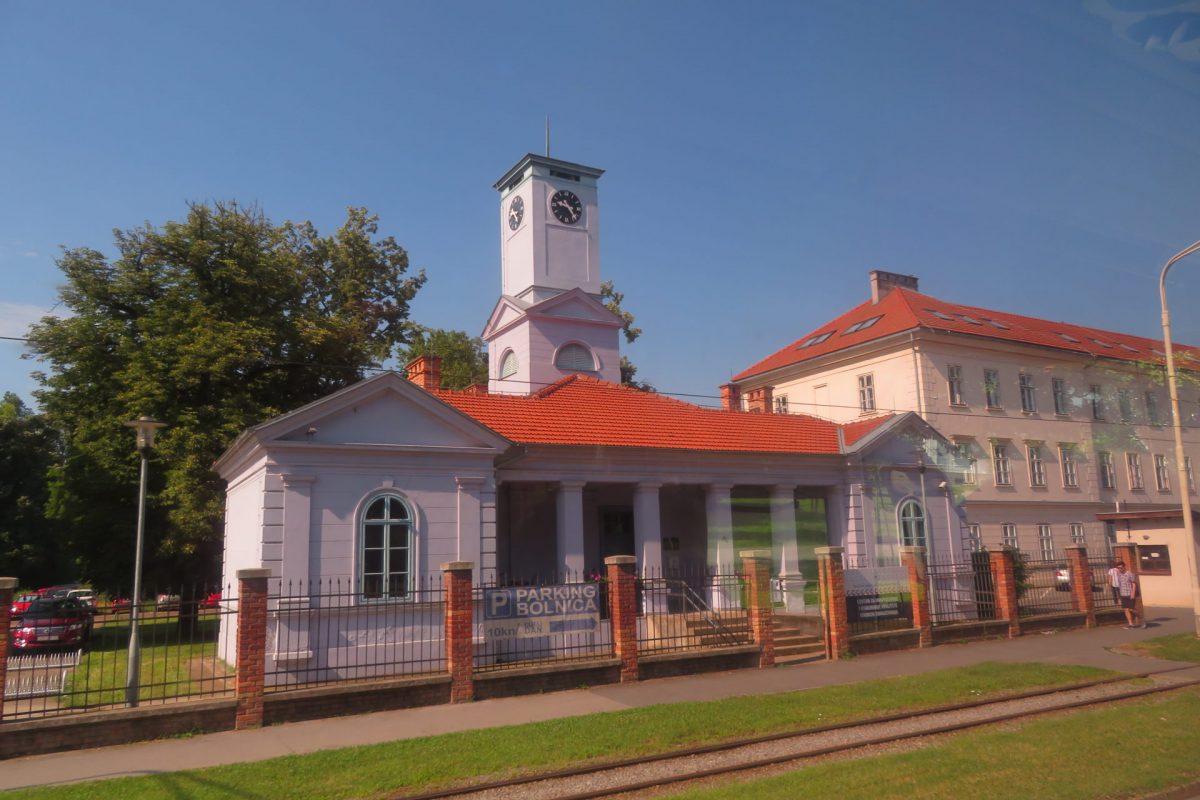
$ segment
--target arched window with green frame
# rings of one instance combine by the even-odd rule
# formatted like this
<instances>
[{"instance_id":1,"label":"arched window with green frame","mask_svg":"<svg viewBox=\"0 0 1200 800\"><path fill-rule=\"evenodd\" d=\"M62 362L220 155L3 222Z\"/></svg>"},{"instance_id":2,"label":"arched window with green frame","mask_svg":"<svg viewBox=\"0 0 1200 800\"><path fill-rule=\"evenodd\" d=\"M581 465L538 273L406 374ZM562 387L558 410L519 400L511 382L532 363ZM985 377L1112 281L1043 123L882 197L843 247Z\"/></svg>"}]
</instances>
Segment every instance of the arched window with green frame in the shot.
<instances>
[{"instance_id":1,"label":"arched window with green frame","mask_svg":"<svg viewBox=\"0 0 1200 800\"><path fill-rule=\"evenodd\" d=\"M413 515L407 503L399 495L385 494L371 499L363 512L359 527L360 553L360 582L362 598L368 600L409 600L412 595L413 547Z\"/></svg>"}]
</instances>

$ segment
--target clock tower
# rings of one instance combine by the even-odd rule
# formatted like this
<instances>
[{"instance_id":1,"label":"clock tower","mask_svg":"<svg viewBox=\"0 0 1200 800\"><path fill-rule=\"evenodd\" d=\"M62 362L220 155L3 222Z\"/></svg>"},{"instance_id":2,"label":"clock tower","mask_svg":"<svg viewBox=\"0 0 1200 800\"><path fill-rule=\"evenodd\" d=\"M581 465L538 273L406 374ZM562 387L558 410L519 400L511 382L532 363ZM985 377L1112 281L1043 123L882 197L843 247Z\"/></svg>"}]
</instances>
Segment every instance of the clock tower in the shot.
<instances>
[{"instance_id":1,"label":"clock tower","mask_svg":"<svg viewBox=\"0 0 1200 800\"><path fill-rule=\"evenodd\" d=\"M597 181L604 170L528 153L494 185L500 193L501 264L502 294L482 335L489 346L489 391L530 394L570 373L580 372L614 382L620 381L618 338L622 321L600 302Z\"/></svg>"}]
</instances>

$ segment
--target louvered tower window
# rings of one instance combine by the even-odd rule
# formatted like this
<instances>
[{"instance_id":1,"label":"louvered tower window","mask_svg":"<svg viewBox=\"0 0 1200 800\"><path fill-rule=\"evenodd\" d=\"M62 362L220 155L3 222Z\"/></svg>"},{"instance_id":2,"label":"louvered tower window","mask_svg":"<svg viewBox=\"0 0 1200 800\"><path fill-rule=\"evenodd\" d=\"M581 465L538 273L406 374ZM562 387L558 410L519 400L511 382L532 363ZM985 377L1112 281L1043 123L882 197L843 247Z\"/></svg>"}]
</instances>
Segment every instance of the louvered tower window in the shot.
<instances>
[{"instance_id":1,"label":"louvered tower window","mask_svg":"<svg viewBox=\"0 0 1200 800\"><path fill-rule=\"evenodd\" d=\"M509 350L504 356L500 368L500 378L504 379L514 375L518 371L519 365L518 359L514 351Z\"/></svg>"},{"instance_id":2,"label":"louvered tower window","mask_svg":"<svg viewBox=\"0 0 1200 800\"><path fill-rule=\"evenodd\" d=\"M578 344L568 344L559 350L555 360L555 366L561 369L575 371L595 371L595 363L591 352L585 346Z\"/></svg>"}]
</instances>

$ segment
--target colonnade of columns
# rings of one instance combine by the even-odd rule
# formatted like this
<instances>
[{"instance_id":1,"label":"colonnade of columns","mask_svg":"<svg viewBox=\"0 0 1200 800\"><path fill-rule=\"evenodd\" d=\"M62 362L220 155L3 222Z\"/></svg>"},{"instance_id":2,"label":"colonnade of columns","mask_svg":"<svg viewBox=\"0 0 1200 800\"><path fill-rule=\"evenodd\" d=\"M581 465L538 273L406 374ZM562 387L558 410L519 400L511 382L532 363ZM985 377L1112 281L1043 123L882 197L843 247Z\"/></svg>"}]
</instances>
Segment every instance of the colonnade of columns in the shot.
<instances>
[{"instance_id":1,"label":"colonnade of columns","mask_svg":"<svg viewBox=\"0 0 1200 800\"><path fill-rule=\"evenodd\" d=\"M782 592L785 606L790 611L803 611L805 578L801 575L796 531L795 484L778 484L771 487L769 504L774 575ZM732 483L709 483L704 486L707 563L718 575L732 575L735 571L735 554ZM584 568L584 481L560 481L556 496L556 542L559 568L570 574L581 574ZM634 554L640 567L646 574L661 575L663 566L662 530L660 500L661 482L643 481L635 485L633 495ZM728 598L714 597L709 600L716 604L725 602Z\"/></svg>"}]
</instances>

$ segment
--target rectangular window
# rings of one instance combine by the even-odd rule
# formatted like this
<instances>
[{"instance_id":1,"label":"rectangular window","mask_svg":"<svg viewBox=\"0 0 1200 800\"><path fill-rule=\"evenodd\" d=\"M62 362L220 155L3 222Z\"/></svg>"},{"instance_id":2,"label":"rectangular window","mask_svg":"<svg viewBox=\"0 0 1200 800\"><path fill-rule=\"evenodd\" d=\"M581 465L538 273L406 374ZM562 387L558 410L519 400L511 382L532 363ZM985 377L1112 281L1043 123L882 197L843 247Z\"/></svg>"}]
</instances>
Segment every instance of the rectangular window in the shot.
<instances>
[{"instance_id":1,"label":"rectangular window","mask_svg":"<svg viewBox=\"0 0 1200 800\"><path fill-rule=\"evenodd\" d=\"M1117 529L1115 521L1105 521L1104 525L1105 543L1109 557L1113 554L1115 546L1117 542Z\"/></svg>"},{"instance_id":2,"label":"rectangular window","mask_svg":"<svg viewBox=\"0 0 1200 800\"><path fill-rule=\"evenodd\" d=\"M1028 445L1027 448L1029 471L1030 484L1034 487L1046 487L1046 478L1044 461L1042 451L1042 447L1038 445Z\"/></svg>"},{"instance_id":3,"label":"rectangular window","mask_svg":"<svg viewBox=\"0 0 1200 800\"><path fill-rule=\"evenodd\" d=\"M991 369L984 369L984 383L986 407L990 409L997 409L1001 408L1001 401L999 379L999 374L997 370Z\"/></svg>"},{"instance_id":4,"label":"rectangular window","mask_svg":"<svg viewBox=\"0 0 1200 800\"><path fill-rule=\"evenodd\" d=\"M1145 394L1145 400L1148 423L1152 425L1160 425L1161 421L1158 408L1157 397L1153 391L1147 391Z\"/></svg>"},{"instance_id":5,"label":"rectangular window","mask_svg":"<svg viewBox=\"0 0 1200 800\"><path fill-rule=\"evenodd\" d=\"M1036 412L1036 391L1033 382L1033 375L1022 372L1019 376L1020 395L1021 407L1023 412L1030 413Z\"/></svg>"},{"instance_id":6,"label":"rectangular window","mask_svg":"<svg viewBox=\"0 0 1200 800\"><path fill-rule=\"evenodd\" d=\"M1053 560L1055 557L1055 552L1052 534L1051 526L1047 524L1040 524L1037 526L1040 551L1042 560Z\"/></svg>"},{"instance_id":7,"label":"rectangular window","mask_svg":"<svg viewBox=\"0 0 1200 800\"><path fill-rule=\"evenodd\" d=\"M1086 543L1085 528L1083 523L1071 523L1070 526L1072 544L1085 545Z\"/></svg>"},{"instance_id":8,"label":"rectangular window","mask_svg":"<svg viewBox=\"0 0 1200 800\"><path fill-rule=\"evenodd\" d=\"M1009 548L1015 550L1019 550L1019 543L1018 539L1017 526L1011 523L1005 523L1001 525L1002 541L1002 547Z\"/></svg>"},{"instance_id":9,"label":"rectangular window","mask_svg":"<svg viewBox=\"0 0 1200 800\"><path fill-rule=\"evenodd\" d=\"M968 524L966 528L967 539L965 543L967 551L972 552L983 550L983 547L980 524Z\"/></svg>"},{"instance_id":10,"label":"rectangular window","mask_svg":"<svg viewBox=\"0 0 1200 800\"><path fill-rule=\"evenodd\" d=\"M1127 468L1129 483L1129 488L1133 490L1144 490L1144 483L1140 461L1140 455L1136 453L1126 453Z\"/></svg>"},{"instance_id":11,"label":"rectangular window","mask_svg":"<svg viewBox=\"0 0 1200 800\"><path fill-rule=\"evenodd\" d=\"M1168 576L1172 574L1170 561L1169 548L1165 545L1137 545L1140 574Z\"/></svg>"},{"instance_id":12,"label":"rectangular window","mask_svg":"<svg viewBox=\"0 0 1200 800\"><path fill-rule=\"evenodd\" d=\"M962 368L958 365L949 365L947 369L948 383L948 391L949 403L954 406L965 405L962 390Z\"/></svg>"},{"instance_id":13,"label":"rectangular window","mask_svg":"<svg viewBox=\"0 0 1200 800\"><path fill-rule=\"evenodd\" d=\"M1099 475L1101 488L1108 489L1116 489L1116 476L1114 463L1111 452L1099 451L1097 454L1099 463L1100 473Z\"/></svg>"},{"instance_id":14,"label":"rectangular window","mask_svg":"<svg viewBox=\"0 0 1200 800\"><path fill-rule=\"evenodd\" d=\"M1052 390L1055 414L1062 416L1068 415L1069 413L1065 380L1060 378L1054 378L1052 381Z\"/></svg>"},{"instance_id":15,"label":"rectangular window","mask_svg":"<svg viewBox=\"0 0 1200 800\"><path fill-rule=\"evenodd\" d=\"M1012 486L1010 459L1007 443L993 443L993 457L994 481L997 486Z\"/></svg>"},{"instance_id":16,"label":"rectangular window","mask_svg":"<svg viewBox=\"0 0 1200 800\"><path fill-rule=\"evenodd\" d=\"M775 413L780 414L788 414L788 398L785 396L779 396L774 399Z\"/></svg>"},{"instance_id":17,"label":"rectangular window","mask_svg":"<svg viewBox=\"0 0 1200 800\"><path fill-rule=\"evenodd\" d=\"M858 376L858 387L860 407L860 411L864 413L874 411L876 408L872 373Z\"/></svg>"},{"instance_id":18,"label":"rectangular window","mask_svg":"<svg viewBox=\"0 0 1200 800\"><path fill-rule=\"evenodd\" d=\"M1154 457L1156 488L1161 492L1170 492L1170 487L1169 469L1167 456L1162 454L1156 454Z\"/></svg>"},{"instance_id":19,"label":"rectangular window","mask_svg":"<svg viewBox=\"0 0 1200 800\"><path fill-rule=\"evenodd\" d=\"M955 441L954 446L956 465L961 471L963 484L977 484L977 477L976 460L973 454L972 441Z\"/></svg>"},{"instance_id":20,"label":"rectangular window","mask_svg":"<svg viewBox=\"0 0 1200 800\"><path fill-rule=\"evenodd\" d=\"M1189 494L1192 494L1196 492L1196 487L1193 469L1192 460L1190 456L1185 456L1184 459L1187 486Z\"/></svg>"},{"instance_id":21,"label":"rectangular window","mask_svg":"<svg viewBox=\"0 0 1200 800\"><path fill-rule=\"evenodd\" d=\"M1092 418L1095 420L1104 420L1104 411L1102 386L1098 385L1091 385L1089 391L1089 395L1092 411Z\"/></svg>"},{"instance_id":22,"label":"rectangular window","mask_svg":"<svg viewBox=\"0 0 1200 800\"><path fill-rule=\"evenodd\" d=\"M1118 401L1120 418L1121 422L1129 422L1133 419L1132 391L1128 389L1120 389L1118 392Z\"/></svg>"},{"instance_id":23,"label":"rectangular window","mask_svg":"<svg viewBox=\"0 0 1200 800\"><path fill-rule=\"evenodd\" d=\"M1073 445L1061 445L1059 450L1062 478L1064 488L1078 488L1078 479L1075 458L1075 450Z\"/></svg>"}]
</instances>

